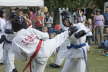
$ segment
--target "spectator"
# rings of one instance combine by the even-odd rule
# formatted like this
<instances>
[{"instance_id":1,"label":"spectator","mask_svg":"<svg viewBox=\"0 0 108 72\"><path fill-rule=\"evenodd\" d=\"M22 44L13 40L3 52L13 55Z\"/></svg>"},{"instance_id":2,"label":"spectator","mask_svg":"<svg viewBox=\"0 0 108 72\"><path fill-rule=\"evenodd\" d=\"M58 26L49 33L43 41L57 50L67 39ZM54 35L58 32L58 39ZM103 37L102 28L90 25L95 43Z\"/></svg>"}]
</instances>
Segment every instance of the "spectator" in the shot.
<instances>
[{"instance_id":1,"label":"spectator","mask_svg":"<svg viewBox=\"0 0 108 72\"><path fill-rule=\"evenodd\" d=\"M61 25L60 24L56 24L54 27L54 29L58 31L61 30Z\"/></svg>"},{"instance_id":2,"label":"spectator","mask_svg":"<svg viewBox=\"0 0 108 72\"><path fill-rule=\"evenodd\" d=\"M104 56L108 56L108 40L105 40L103 43L103 50L104 48L103 54Z\"/></svg>"},{"instance_id":3,"label":"spectator","mask_svg":"<svg viewBox=\"0 0 108 72\"><path fill-rule=\"evenodd\" d=\"M53 24L53 16L51 15L48 14L50 13L46 13L45 21L45 25L49 28L51 28Z\"/></svg>"},{"instance_id":4,"label":"spectator","mask_svg":"<svg viewBox=\"0 0 108 72\"><path fill-rule=\"evenodd\" d=\"M24 16L25 21L27 25L27 27L32 27L32 22L29 17L28 13L25 13Z\"/></svg>"},{"instance_id":5,"label":"spectator","mask_svg":"<svg viewBox=\"0 0 108 72\"><path fill-rule=\"evenodd\" d=\"M19 31L20 29L27 28L27 25L25 20L24 15L22 10L19 10L18 14L19 15L15 17L14 23L16 30L15 28L15 32Z\"/></svg>"},{"instance_id":6,"label":"spectator","mask_svg":"<svg viewBox=\"0 0 108 72\"><path fill-rule=\"evenodd\" d=\"M100 9L97 9L96 11L96 15L94 17L94 23L95 35L96 42L99 46L101 41L102 43L103 40L103 36L104 38L103 34L104 26L104 17L105 16L101 15L100 11L101 13Z\"/></svg>"},{"instance_id":7,"label":"spectator","mask_svg":"<svg viewBox=\"0 0 108 72\"><path fill-rule=\"evenodd\" d=\"M42 32L48 32L48 28L47 27L43 27L42 30Z\"/></svg>"},{"instance_id":8,"label":"spectator","mask_svg":"<svg viewBox=\"0 0 108 72\"><path fill-rule=\"evenodd\" d=\"M61 33L62 31L62 29L60 24L55 24L54 29L55 29L57 34Z\"/></svg>"},{"instance_id":9,"label":"spectator","mask_svg":"<svg viewBox=\"0 0 108 72\"><path fill-rule=\"evenodd\" d=\"M105 10L105 13L103 14L105 19L105 25L108 25L108 6Z\"/></svg>"},{"instance_id":10,"label":"spectator","mask_svg":"<svg viewBox=\"0 0 108 72\"><path fill-rule=\"evenodd\" d=\"M85 24L88 29L90 29L91 33L90 31L87 35L87 41L90 45L91 44L93 40L92 27L92 20L89 18L86 22Z\"/></svg>"},{"instance_id":11,"label":"spectator","mask_svg":"<svg viewBox=\"0 0 108 72\"><path fill-rule=\"evenodd\" d=\"M79 16L77 18L77 22L80 23L85 23L86 19L86 16L84 14L84 10L79 10Z\"/></svg>"},{"instance_id":12,"label":"spectator","mask_svg":"<svg viewBox=\"0 0 108 72\"><path fill-rule=\"evenodd\" d=\"M34 11L30 10L29 13L29 18L32 22L32 25L35 26L36 18L36 13Z\"/></svg>"},{"instance_id":13,"label":"spectator","mask_svg":"<svg viewBox=\"0 0 108 72\"><path fill-rule=\"evenodd\" d=\"M14 32L18 32L17 31L16 18L17 17L16 10L14 9L12 9L9 16L10 23L12 24L12 28Z\"/></svg>"},{"instance_id":14,"label":"spectator","mask_svg":"<svg viewBox=\"0 0 108 72\"><path fill-rule=\"evenodd\" d=\"M57 35L54 31L53 33L49 34L49 38L51 39L55 37Z\"/></svg>"},{"instance_id":15,"label":"spectator","mask_svg":"<svg viewBox=\"0 0 108 72\"><path fill-rule=\"evenodd\" d=\"M108 40L108 28L105 28L104 31L104 40Z\"/></svg>"},{"instance_id":16,"label":"spectator","mask_svg":"<svg viewBox=\"0 0 108 72\"><path fill-rule=\"evenodd\" d=\"M42 30L40 29L44 26L43 22L44 18L43 16L37 16L36 18L35 27L40 30Z\"/></svg>"},{"instance_id":17,"label":"spectator","mask_svg":"<svg viewBox=\"0 0 108 72\"><path fill-rule=\"evenodd\" d=\"M37 12L37 15L35 21L36 19L35 25L36 29L37 29L41 30L44 25L44 16L42 11L40 7Z\"/></svg>"}]
</instances>

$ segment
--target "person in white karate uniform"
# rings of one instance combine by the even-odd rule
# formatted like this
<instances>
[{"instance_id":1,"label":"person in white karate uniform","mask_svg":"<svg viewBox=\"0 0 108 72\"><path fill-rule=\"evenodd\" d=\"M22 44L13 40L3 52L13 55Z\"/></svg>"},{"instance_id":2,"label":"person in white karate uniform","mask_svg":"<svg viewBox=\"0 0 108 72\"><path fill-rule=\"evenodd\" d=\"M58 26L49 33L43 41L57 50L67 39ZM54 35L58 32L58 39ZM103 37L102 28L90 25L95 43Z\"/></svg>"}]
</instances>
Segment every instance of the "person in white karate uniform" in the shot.
<instances>
[{"instance_id":1,"label":"person in white karate uniform","mask_svg":"<svg viewBox=\"0 0 108 72\"><path fill-rule=\"evenodd\" d=\"M8 60L12 58L13 60L14 56L13 59L11 56L14 54L10 53L10 51L12 47L12 41L15 35L12 29L12 25L10 21L8 20L6 21L5 34L4 40L3 43L4 41L3 50L4 64L4 71L6 72L10 72L11 68L10 67L11 63L15 61L11 60ZM13 63L13 65L14 65L14 64ZM10 70L9 71L9 69L10 69Z\"/></svg>"},{"instance_id":2,"label":"person in white karate uniform","mask_svg":"<svg viewBox=\"0 0 108 72\"><path fill-rule=\"evenodd\" d=\"M11 53L15 54L16 58L18 55L24 55L24 57L30 57L34 54L36 47L37 49L38 43L39 45L41 40L42 43L41 48L38 53L37 56L34 57L31 64L32 70L32 72L44 72L45 67L47 63L49 57L51 56L55 49L59 47L69 36L69 34L71 34L76 30L72 28L71 30L71 28L68 30L58 35L52 39L49 39L49 37L48 33L42 32L37 30L33 28L26 28L28 29L23 29L19 31L16 35L16 36L13 40L12 45L12 49L11 47L10 53ZM10 65L10 68L14 68L9 72L13 72L12 71L15 67L14 65ZM12 57L11 60L14 60L13 56L15 55L9 55Z\"/></svg>"},{"instance_id":3,"label":"person in white karate uniform","mask_svg":"<svg viewBox=\"0 0 108 72\"><path fill-rule=\"evenodd\" d=\"M67 55L67 50L68 52L67 46L68 46L70 42L69 43L69 39L67 39L59 48L59 49L56 60L54 64L50 64L51 67L56 68L60 68L60 67L63 63ZM68 10L68 8L66 9L62 8L64 9L59 8L60 21L60 25L61 25L63 31L65 31L69 29L69 28L72 24L70 18L71 20L71 16Z\"/></svg>"},{"instance_id":4,"label":"person in white karate uniform","mask_svg":"<svg viewBox=\"0 0 108 72\"><path fill-rule=\"evenodd\" d=\"M50 64L51 67L56 68L60 68L64 61L67 55L68 51L67 47L70 43L68 38L59 48L59 49L56 60L54 64ZM71 25L72 25L69 20L69 18L64 18L63 20L63 24L61 24L62 30L64 31L68 30Z\"/></svg>"},{"instance_id":5,"label":"person in white karate uniform","mask_svg":"<svg viewBox=\"0 0 108 72\"><path fill-rule=\"evenodd\" d=\"M68 56L63 68L61 72L86 72L87 66L87 51L89 46L88 45L86 42L86 35L91 31L89 29L84 26L84 24L80 23L77 24L73 26L76 26L78 29L78 31L73 34L69 39L70 41L70 45L66 48L70 49L68 51Z\"/></svg>"},{"instance_id":6,"label":"person in white karate uniform","mask_svg":"<svg viewBox=\"0 0 108 72\"><path fill-rule=\"evenodd\" d=\"M5 35L5 31L6 23L6 19L4 17L4 13L2 9L0 9L0 38L2 38L2 35ZM3 61L3 46L4 42L1 42L0 45L0 62L2 65Z\"/></svg>"}]
</instances>

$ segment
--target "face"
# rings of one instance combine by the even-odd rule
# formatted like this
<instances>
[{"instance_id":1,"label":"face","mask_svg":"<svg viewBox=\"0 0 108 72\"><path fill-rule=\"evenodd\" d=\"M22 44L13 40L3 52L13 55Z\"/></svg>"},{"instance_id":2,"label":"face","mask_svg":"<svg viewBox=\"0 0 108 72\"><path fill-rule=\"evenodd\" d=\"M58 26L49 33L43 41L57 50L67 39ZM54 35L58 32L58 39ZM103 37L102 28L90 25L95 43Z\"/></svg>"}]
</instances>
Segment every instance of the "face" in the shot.
<instances>
[{"instance_id":1,"label":"face","mask_svg":"<svg viewBox=\"0 0 108 72\"><path fill-rule=\"evenodd\" d=\"M106 8L105 11L108 12L108 8Z\"/></svg>"},{"instance_id":2,"label":"face","mask_svg":"<svg viewBox=\"0 0 108 72\"><path fill-rule=\"evenodd\" d=\"M49 36L51 39L55 37L56 35L56 33L52 33L50 34L49 35Z\"/></svg>"},{"instance_id":3,"label":"face","mask_svg":"<svg viewBox=\"0 0 108 72\"><path fill-rule=\"evenodd\" d=\"M48 28L47 27L43 27L42 30L44 32L48 32Z\"/></svg>"},{"instance_id":4,"label":"face","mask_svg":"<svg viewBox=\"0 0 108 72\"><path fill-rule=\"evenodd\" d=\"M34 13L31 11L28 13L31 15Z\"/></svg>"},{"instance_id":5,"label":"face","mask_svg":"<svg viewBox=\"0 0 108 72\"><path fill-rule=\"evenodd\" d=\"M29 18L29 15L26 13L23 15L28 18Z\"/></svg>"},{"instance_id":6,"label":"face","mask_svg":"<svg viewBox=\"0 0 108 72\"><path fill-rule=\"evenodd\" d=\"M100 15L100 12L96 12L96 15Z\"/></svg>"},{"instance_id":7,"label":"face","mask_svg":"<svg viewBox=\"0 0 108 72\"><path fill-rule=\"evenodd\" d=\"M91 15L92 17L96 15L92 13Z\"/></svg>"},{"instance_id":8,"label":"face","mask_svg":"<svg viewBox=\"0 0 108 72\"><path fill-rule=\"evenodd\" d=\"M21 11L19 11L19 16L23 16L23 12Z\"/></svg>"},{"instance_id":9,"label":"face","mask_svg":"<svg viewBox=\"0 0 108 72\"><path fill-rule=\"evenodd\" d=\"M6 13L4 13L3 16L5 18L7 18Z\"/></svg>"},{"instance_id":10,"label":"face","mask_svg":"<svg viewBox=\"0 0 108 72\"><path fill-rule=\"evenodd\" d=\"M70 24L68 20L64 20L64 25L68 27L70 26Z\"/></svg>"},{"instance_id":11,"label":"face","mask_svg":"<svg viewBox=\"0 0 108 72\"><path fill-rule=\"evenodd\" d=\"M49 16L49 13L46 13L46 16Z\"/></svg>"},{"instance_id":12,"label":"face","mask_svg":"<svg viewBox=\"0 0 108 72\"><path fill-rule=\"evenodd\" d=\"M105 31L108 35L108 28L106 28Z\"/></svg>"}]
</instances>

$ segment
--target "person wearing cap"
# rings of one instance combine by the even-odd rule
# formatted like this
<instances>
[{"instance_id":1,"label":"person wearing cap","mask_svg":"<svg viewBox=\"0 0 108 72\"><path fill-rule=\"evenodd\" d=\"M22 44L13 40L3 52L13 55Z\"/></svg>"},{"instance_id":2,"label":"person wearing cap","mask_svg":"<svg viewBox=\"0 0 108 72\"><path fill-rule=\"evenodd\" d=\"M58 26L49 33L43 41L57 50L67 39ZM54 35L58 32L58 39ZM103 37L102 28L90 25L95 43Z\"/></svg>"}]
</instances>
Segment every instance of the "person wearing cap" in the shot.
<instances>
[{"instance_id":1,"label":"person wearing cap","mask_svg":"<svg viewBox=\"0 0 108 72\"><path fill-rule=\"evenodd\" d=\"M104 37L103 36L104 25L105 19L104 21L104 17L101 13L101 10L99 9L96 10L96 15L94 17L93 23L94 22L95 35L96 42L99 46L100 42L102 42Z\"/></svg>"}]
</instances>

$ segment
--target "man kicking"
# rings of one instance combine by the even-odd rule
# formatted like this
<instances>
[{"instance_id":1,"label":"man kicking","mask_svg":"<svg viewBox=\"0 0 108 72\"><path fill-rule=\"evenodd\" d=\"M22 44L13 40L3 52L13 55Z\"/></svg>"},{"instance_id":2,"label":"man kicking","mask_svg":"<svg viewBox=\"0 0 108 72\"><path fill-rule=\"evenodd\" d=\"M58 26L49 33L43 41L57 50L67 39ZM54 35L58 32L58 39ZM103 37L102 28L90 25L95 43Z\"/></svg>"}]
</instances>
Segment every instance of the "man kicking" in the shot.
<instances>
[{"instance_id":1,"label":"man kicking","mask_svg":"<svg viewBox=\"0 0 108 72\"><path fill-rule=\"evenodd\" d=\"M69 36L70 35L71 35L78 30L76 29L78 28L72 27L71 26L68 30L58 35L52 39L49 39L49 35L48 34L37 30L33 28L29 28L20 30L17 34L15 38L14 38L12 43L12 47L10 51L12 57L8 60L14 60L13 56L15 55L16 56L20 55L24 55L24 57L29 57L30 59L28 63L24 69L23 72L25 72L25 71L28 67L28 66L30 67L30 71L33 72L44 72L45 67L47 63L49 57L51 56L55 49L59 47ZM10 65L10 68L14 68L9 72L15 72L14 70L15 66L11 65L13 66ZM12 54L13 52L13 55Z\"/></svg>"}]
</instances>

